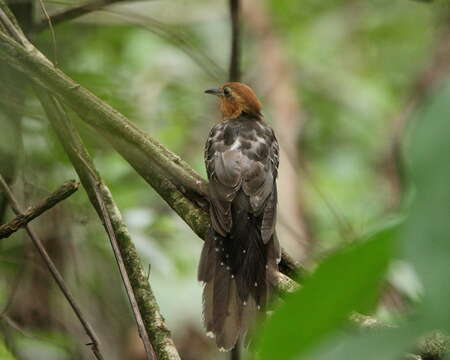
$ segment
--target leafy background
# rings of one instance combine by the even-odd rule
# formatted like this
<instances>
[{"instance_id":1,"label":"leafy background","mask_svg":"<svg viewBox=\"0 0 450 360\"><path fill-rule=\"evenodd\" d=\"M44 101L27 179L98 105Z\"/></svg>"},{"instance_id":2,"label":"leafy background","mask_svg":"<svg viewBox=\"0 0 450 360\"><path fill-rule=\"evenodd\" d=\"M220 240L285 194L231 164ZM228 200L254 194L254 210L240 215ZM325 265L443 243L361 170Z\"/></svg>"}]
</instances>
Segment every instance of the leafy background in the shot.
<instances>
[{"instance_id":1,"label":"leafy background","mask_svg":"<svg viewBox=\"0 0 450 360\"><path fill-rule=\"evenodd\" d=\"M250 355L267 359L399 359L407 352L413 352L418 337L434 329L449 331L450 210L449 125L449 87L446 70L433 85L433 90L421 95L410 113L408 107L417 82L424 70L431 67L444 30L449 26L447 5L443 0L431 3L406 0L340 1L243 0L243 80L253 86L262 99L267 120L279 129L279 140L290 152L280 161L293 163L295 174L279 181L299 189L293 200L301 209L302 225L307 227L309 252L294 242L284 244L316 271L306 279L300 291L288 297L262 327ZM56 27L56 49L48 30L33 37L33 42L67 74L115 107L203 173L203 144L212 125L219 119L214 100L203 95L203 90L226 81L230 42L228 9L226 1L157 1L122 3ZM216 351L212 342L204 336L201 323L201 287L196 281L196 267L202 243L136 174L92 129L77 121L83 137L126 220L144 264L151 264L149 279L183 359L219 359L228 357ZM82 189L34 225L100 333L108 359L142 359L143 354L107 239ZM90 355L82 345L85 336L37 259L23 231L0 242L0 299L3 310L0 327L9 352L21 359L87 359ZM15 190L24 204L32 204L75 174L31 91L24 107L20 161ZM367 312L399 327L359 332L345 321L352 310ZM392 160L389 156L398 120L404 113L408 119L401 140L402 165L400 181L389 171ZM296 225L282 215L277 226L282 234L295 239ZM262 51L264 38L257 21L265 21L276 54ZM294 123L283 122L280 109L291 106L290 100L296 104ZM50 13L70 3L43 1ZM293 147L281 134L293 127ZM283 97L279 82L288 85L291 98ZM267 83L271 75L278 71L281 77ZM0 358L10 357L0 345ZM282 70L272 66L281 57ZM36 5L35 19L43 18ZM9 136L7 131L0 134L0 140Z\"/></svg>"}]
</instances>

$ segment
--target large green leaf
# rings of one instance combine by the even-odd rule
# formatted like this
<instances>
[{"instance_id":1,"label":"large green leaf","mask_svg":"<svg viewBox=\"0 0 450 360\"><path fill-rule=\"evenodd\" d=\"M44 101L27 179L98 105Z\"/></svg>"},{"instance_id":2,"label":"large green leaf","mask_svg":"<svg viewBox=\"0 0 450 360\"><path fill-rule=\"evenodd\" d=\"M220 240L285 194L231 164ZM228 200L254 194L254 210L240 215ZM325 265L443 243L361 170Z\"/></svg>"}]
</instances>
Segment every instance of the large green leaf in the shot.
<instances>
[{"instance_id":1,"label":"large green leaf","mask_svg":"<svg viewBox=\"0 0 450 360\"><path fill-rule=\"evenodd\" d=\"M403 247L405 251L405 258L413 265L423 287L423 300L419 309L421 326L425 330L431 330L435 328L444 328L450 332L450 183L450 83L436 95L425 109L412 136L410 155L413 181L416 187L416 198L412 205L410 217L406 223L403 235Z\"/></svg>"},{"instance_id":2,"label":"large green leaf","mask_svg":"<svg viewBox=\"0 0 450 360\"><path fill-rule=\"evenodd\" d=\"M267 320L257 341L257 346L262 359L300 359L316 345L323 341L335 330L346 321L351 311L363 311L369 309L374 303L378 296L379 285L384 276L392 254L395 228L390 228L377 233L370 239L359 243L334 254L322 263L299 291L287 297L285 303Z\"/></svg>"}]
</instances>

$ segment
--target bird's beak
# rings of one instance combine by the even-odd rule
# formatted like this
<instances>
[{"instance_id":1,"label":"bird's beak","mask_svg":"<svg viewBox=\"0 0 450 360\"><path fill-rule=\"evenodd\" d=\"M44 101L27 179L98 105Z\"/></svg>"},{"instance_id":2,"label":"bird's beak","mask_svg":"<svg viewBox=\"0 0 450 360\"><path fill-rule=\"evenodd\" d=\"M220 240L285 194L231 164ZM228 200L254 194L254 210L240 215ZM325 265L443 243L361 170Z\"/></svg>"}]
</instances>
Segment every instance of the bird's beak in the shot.
<instances>
[{"instance_id":1,"label":"bird's beak","mask_svg":"<svg viewBox=\"0 0 450 360\"><path fill-rule=\"evenodd\" d=\"M218 96L223 95L223 91L221 89L217 88L215 88L206 90L205 91L206 94L210 94Z\"/></svg>"}]
</instances>

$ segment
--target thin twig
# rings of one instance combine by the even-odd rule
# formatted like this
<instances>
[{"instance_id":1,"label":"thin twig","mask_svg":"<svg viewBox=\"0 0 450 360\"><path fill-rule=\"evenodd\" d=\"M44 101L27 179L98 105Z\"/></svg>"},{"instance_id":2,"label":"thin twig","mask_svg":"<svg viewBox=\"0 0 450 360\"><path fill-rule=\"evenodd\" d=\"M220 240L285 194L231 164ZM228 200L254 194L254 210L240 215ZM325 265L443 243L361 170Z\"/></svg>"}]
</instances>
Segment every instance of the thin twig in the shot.
<instances>
[{"instance_id":1,"label":"thin twig","mask_svg":"<svg viewBox=\"0 0 450 360\"><path fill-rule=\"evenodd\" d=\"M67 287L62 277L40 240L29 225L25 225L25 228L34 245L48 268L50 272L64 296L67 300L83 327L87 335L90 339L90 344L89 344L94 355L98 360L103 360L99 347L99 341L97 336L90 324L82 312L69 289ZM18 215L22 215L22 211L17 201L6 182L0 173L0 184L14 212Z\"/></svg>"},{"instance_id":2,"label":"thin twig","mask_svg":"<svg viewBox=\"0 0 450 360\"><path fill-rule=\"evenodd\" d=\"M0 226L0 239L8 237L15 232L21 227L24 226L37 217L71 195L78 190L80 184L76 181L72 180L66 182L58 189L36 205L28 208L23 214L17 216L9 222Z\"/></svg>"},{"instance_id":3,"label":"thin twig","mask_svg":"<svg viewBox=\"0 0 450 360\"><path fill-rule=\"evenodd\" d=\"M123 2L125 0L93 0L87 2L64 9L50 16L50 23L55 26L63 22L69 21L82 16L89 13L100 9L108 5L119 2ZM41 32L49 27L49 21L46 19L41 20L41 21L34 25L32 31L35 32Z\"/></svg>"},{"instance_id":4,"label":"thin twig","mask_svg":"<svg viewBox=\"0 0 450 360\"><path fill-rule=\"evenodd\" d=\"M43 2L43 0L39 0L39 3L42 11L48 24L50 31L52 39L54 56L53 63L54 63L56 67L58 62L57 59L57 51L56 38L54 30L52 21L49 15Z\"/></svg>"},{"instance_id":5,"label":"thin twig","mask_svg":"<svg viewBox=\"0 0 450 360\"><path fill-rule=\"evenodd\" d=\"M140 14L132 13L127 13L123 11L119 12L107 9L103 9L102 11L116 15L116 16L125 20L129 23L140 27L158 36L186 54L195 63L213 80L218 81L226 75L224 70L199 46L195 44L190 37L178 31L175 31L165 24L148 16L144 16Z\"/></svg>"},{"instance_id":6,"label":"thin twig","mask_svg":"<svg viewBox=\"0 0 450 360\"><path fill-rule=\"evenodd\" d=\"M229 81L240 81L241 77L240 59L241 55L241 42L240 15L240 0L229 0L229 5L231 21L231 48L229 70Z\"/></svg>"},{"instance_id":7,"label":"thin twig","mask_svg":"<svg viewBox=\"0 0 450 360\"><path fill-rule=\"evenodd\" d=\"M96 197L102 213L102 217L108 236L110 240L114 255L116 259L119 269L132 309L138 329L139 334L141 338L149 360L156 360L153 348L150 342L137 301L134 291L127 273L123 257L122 257L116 236L109 213L106 208L101 191L99 183L95 183L94 190Z\"/></svg>"},{"instance_id":8,"label":"thin twig","mask_svg":"<svg viewBox=\"0 0 450 360\"><path fill-rule=\"evenodd\" d=\"M12 319L8 316L6 314L2 313L1 315L0 313L0 319L4 321L5 323L13 329L20 333L23 336L30 338L38 339L38 337L37 337L23 329ZM40 340L48 340L46 339L40 338Z\"/></svg>"}]
</instances>

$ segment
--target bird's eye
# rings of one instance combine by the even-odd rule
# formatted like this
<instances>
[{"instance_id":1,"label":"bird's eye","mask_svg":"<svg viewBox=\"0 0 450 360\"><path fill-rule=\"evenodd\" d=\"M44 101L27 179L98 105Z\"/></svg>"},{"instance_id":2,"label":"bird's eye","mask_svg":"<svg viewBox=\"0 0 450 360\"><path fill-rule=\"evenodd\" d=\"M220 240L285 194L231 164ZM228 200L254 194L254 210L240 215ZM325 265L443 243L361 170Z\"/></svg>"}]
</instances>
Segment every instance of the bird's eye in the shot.
<instances>
[{"instance_id":1,"label":"bird's eye","mask_svg":"<svg viewBox=\"0 0 450 360\"><path fill-rule=\"evenodd\" d=\"M225 96L227 96L227 97L231 95L231 90L227 87L226 86L223 90Z\"/></svg>"}]
</instances>

